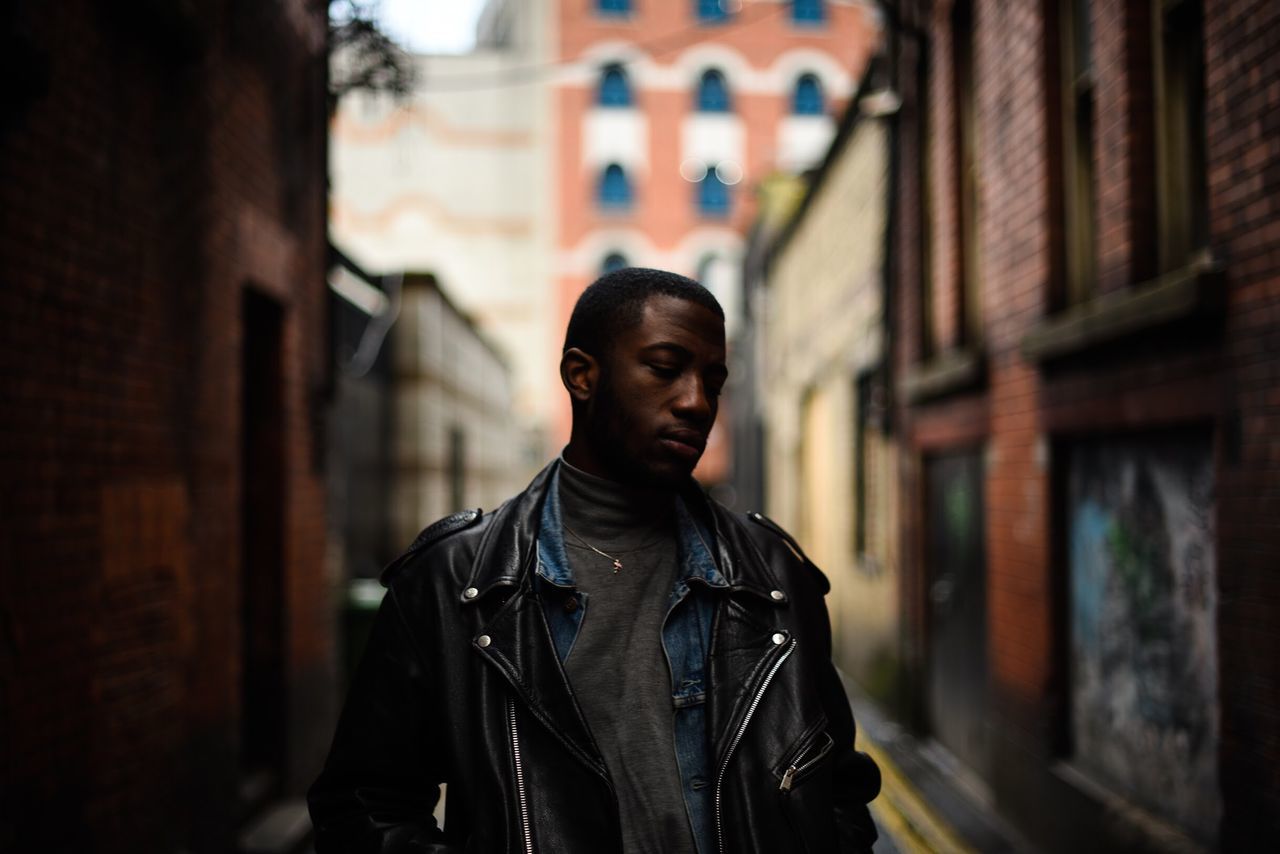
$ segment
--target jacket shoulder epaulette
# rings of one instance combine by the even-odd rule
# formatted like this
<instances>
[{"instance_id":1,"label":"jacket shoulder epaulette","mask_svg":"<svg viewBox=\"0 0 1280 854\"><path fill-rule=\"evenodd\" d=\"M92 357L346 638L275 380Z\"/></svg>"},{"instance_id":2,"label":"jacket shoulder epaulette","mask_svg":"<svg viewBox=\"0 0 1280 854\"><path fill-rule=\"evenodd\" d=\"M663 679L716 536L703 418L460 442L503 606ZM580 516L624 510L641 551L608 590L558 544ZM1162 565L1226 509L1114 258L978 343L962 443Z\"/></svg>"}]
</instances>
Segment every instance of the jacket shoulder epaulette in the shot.
<instances>
[{"instance_id":1,"label":"jacket shoulder epaulette","mask_svg":"<svg viewBox=\"0 0 1280 854\"><path fill-rule=\"evenodd\" d=\"M441 540L478 522L483 514L481 509L477 508L456 512L429 525L420 532L405 552L386 566L380 576L380 581L384 587L389 586L399 569L414 556Z\"/></svg>"},{"instance_id":2,"label":"jacket shoulder epaulette","mask_svg":"<svg viewBox=\"0 0 1280 854\"><path fill-rule=\"evenodd\" d=\"M825 574L811 561L807 557L796 540L784 529L765 515L757 511L747 513L749 519L772 533L780 539L800 562L815 574L823 595L830 590L830 583Z\"/></svg>"}]
</instances>

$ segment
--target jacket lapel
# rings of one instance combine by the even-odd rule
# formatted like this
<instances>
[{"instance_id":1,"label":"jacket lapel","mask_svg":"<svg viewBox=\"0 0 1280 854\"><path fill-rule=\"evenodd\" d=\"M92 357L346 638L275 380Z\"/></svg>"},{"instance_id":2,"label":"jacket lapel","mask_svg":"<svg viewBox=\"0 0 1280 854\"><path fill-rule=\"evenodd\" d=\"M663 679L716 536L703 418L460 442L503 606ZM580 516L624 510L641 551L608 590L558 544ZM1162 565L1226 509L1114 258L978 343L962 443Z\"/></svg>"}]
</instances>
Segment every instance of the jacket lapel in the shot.
<instances>
[{"instance_id":1,"label":"jacket lapel","mask_svg":"<svg viewBox=\"0 0 1280 854\"><path fill-rule=\"evenodd\" d=\"M705 507L712 521L721 568L729 580L728 595L722 598L714 625L708 665L709 681L707 712L708 735L715 769L722 764L770 670L790 645L792 636L783 619L787 600L775 598L775 591L781 592L781 586L739 521L717 505L706 503Z\"/></svg>"},{"instance_id":2,"label":"jacket lapel","mask_svg":"<svg viewBox=\"0 0 1280 854\"><path fill-rule=\"evenodd\" d=\"M499 673L532 716L563 743L569 751L602 776L606 775L605 767L576 702L558 656L539 599L531 590L536 551L538 521L550 476L556 463L552 463L535 478L530 487L496 512L488 537L478 546L469 586L479 591L473 602L484 608L502 588L513 591L485 623L472 643L473 649Z\"/></svg>"}]
</instances>

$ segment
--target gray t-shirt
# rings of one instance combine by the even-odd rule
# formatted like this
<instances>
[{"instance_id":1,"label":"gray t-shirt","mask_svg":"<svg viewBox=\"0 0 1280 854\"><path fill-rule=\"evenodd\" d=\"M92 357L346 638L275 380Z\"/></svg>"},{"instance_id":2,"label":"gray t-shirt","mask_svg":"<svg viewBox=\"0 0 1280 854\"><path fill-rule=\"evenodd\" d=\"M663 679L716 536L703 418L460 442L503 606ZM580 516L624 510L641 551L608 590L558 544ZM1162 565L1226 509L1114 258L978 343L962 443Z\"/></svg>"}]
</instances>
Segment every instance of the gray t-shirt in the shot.
<instances>
[{"instance_id":1,"label":"gray t-shirt","mask_svg":"<svg viewBox=\"0 0 1280 854\"><path fill-rule=\"evenodd\" d=\"M671 494L631 490L563 464L560 485L566 551L577 589L587 595L582 625L565 664L570 683L615 785L620 809L624 853L629 854L694 854L696 849L682 793L674 742L674 711L670 671L660 636L677 572L677 552ZM615 573L613 561L592 550L588 544L620 560L623 568Z\"/></svg>"}]
</instances>

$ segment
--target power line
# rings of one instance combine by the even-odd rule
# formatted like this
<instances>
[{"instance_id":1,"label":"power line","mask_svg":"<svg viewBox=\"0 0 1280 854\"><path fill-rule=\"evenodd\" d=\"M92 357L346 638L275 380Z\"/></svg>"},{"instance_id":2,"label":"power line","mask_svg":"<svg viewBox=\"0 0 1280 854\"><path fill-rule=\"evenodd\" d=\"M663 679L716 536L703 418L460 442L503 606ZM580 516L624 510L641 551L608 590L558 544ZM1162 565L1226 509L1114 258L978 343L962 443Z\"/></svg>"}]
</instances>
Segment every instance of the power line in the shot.
<instances>
[{"instance_id":1,"label":"power line","mask_svg":"<svg viewBox=\"0 0 1280 854\"><path fill-rule=\"evenodd\" d=\"M540 82L554 72L581 64L581 60L573 59L513 68L473 75L463 74L423 81L422 90L436 92L464 92L527 85ZM652 57L658 57L675 50L692 46L698 43L716 41L719 35L730 29L741 31L759 24L781 13L785 8L785 3L771 3L772 8L750 20L735 16L726 24L711 30L702 25L693 25L658 39L647 42L635 42L630 46ZM625 66L636 61L637 57L610 63ZM751 5L763 6L758 2Z\"/></svg>"}]
</instances>

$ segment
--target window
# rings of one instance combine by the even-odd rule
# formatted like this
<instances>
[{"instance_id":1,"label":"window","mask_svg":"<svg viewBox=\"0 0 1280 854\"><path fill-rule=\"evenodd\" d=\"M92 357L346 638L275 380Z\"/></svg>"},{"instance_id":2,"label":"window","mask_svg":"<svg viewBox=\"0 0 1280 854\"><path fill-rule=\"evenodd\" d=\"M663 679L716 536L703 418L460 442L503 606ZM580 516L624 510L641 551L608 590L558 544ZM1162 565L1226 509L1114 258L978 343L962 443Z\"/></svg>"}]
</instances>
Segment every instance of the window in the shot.
<instances>
[{"instance_id":1,"label":"window","mask_svg":"<svg viewBox=\"0 0 1280 854\"><path fill-rule=\"evenodd\" d=\"M697 94L697 110L703 112L728 112L731 108L730 97L726 81L723 74L719 70L709 69L702 74L699 82Z\"/></svg>"},{"instance_id":2,"label":"window","mask_svg":"<svg viewBox=\"0 0 1280 854\"><path fill-rule=\"evenodd\" d=\"M697 196L699 213L705 216L720 217L727 216L730 208L730 197L728 185L722 180L714 166L708 166L706 173L698 184Z\"/></svg>"},{"instance_id":3,"label":"window","mask_svg":"<svg viewBox=\"0 0 1280 854\"><path fill-rule=\"evenodd\" d=\"M825 19L825 0L793 0L791 14L792 22L807 24L822 23Z\"/></svg>"},{"instance_id":4,"label":"window","mask_svg":"<svg viewBox=\"0 0 1280 854\"><path fill-rule=\"evenodd\" d=\"M1095 117L1094 74L1091 40L1089 0L1060 0L1059 11L1060 115L1062 240L1056 250L1061 256L1055 266L1062 270L1051 299L1056 309L1087 300L1092 295L1095 276L1095 175L1093 158Z\"/></svg>"},{"instance_id":5,"label":"window","mask_svg":"<svg viewBox=\"0 0 1280 854\"><path fill-rule=\"evenodd\" d=\"M616 163L608 165L602 174L598 189L598 200L600 207L610 210L625 210L630 208L633 200L631 185L623 168Z\"/></svg>"},{"instance_id":6,"label":"window","mask_svg":"<svg viewBox=\"0 0 1280 854\"><path fill-rule=\"evenodd\" d=\"M612 252L605 256L601 266L601 273L604 274L616 271L630 266L629 262L625 255L619 252Z\"/></svg>"},{"instance_id":7,"label":"window","mask_svg":"<svg viewBox=\"0 0 1280 854\"><path fill-rule=\"evenodd\" d=\"M797 80L793 95L792 112L797 115L822 115L824 111L823 94L821 84L818 78L813 73L805 73Z\"/></svg>"},{"instance_id":8,"label":"window","mask_svg":"<svg viewBox=\"0 0 1280 854\"><path fill-rule=\"evenodd\" d=\"M1152 51L1155 64L1156 106L1157 229L1156 244L1160 271L1165 272L1185 265L1196 252L1207 245L1204 105L1202 4L1197 0L1162 0L1154 4L1156 34Z\"/></svg>"},{"instance_id":9,"label":"window","mask_svg":"<svg viewBox=\"0 0 1280 854\"><path fill-rule=\"evenodd\" d=\"M977 215L978 211L975 82L973 70L973 38L974 34L972 0L956 0L952 8L951 21L951 41L953 125L953 151L955 204L953 214L959 240L956 295L958 343L962 346L973 344L979 335L980 325L977 273Z\"/></svg>"},{"instance_id":10,"label":"window","mask_svg":"<svg viewBox=\"0 0 1280 854\"><path fill-rule=\"evenodd\" d=\"M630 0L596 0L596 10L603 14L614 16L622 16L629 15L631 11L631 5Z\"/></svg>"},{"instance_id":11,"label":"window","mask_svg":"<svg viewBox=\"0 0 1280 854\"><path fill-rule=\"evenodd\" d=\"M627 75L622 66L617 64L610 64L603 69L600 81L597 100L599 105L607 107L628 107L632 105L632 95Z\"/></svg>"},{"instance_id":12,"label":"window","mask_svg":"<svg viewBox=\"0 0 1280 854\"><path fill-rule=\"evenodd\" d=\"M730 11L726 8L730 0L695 0L697 20L701 23L718 23L728 20Z\"/></svg>"}]
</instances>

